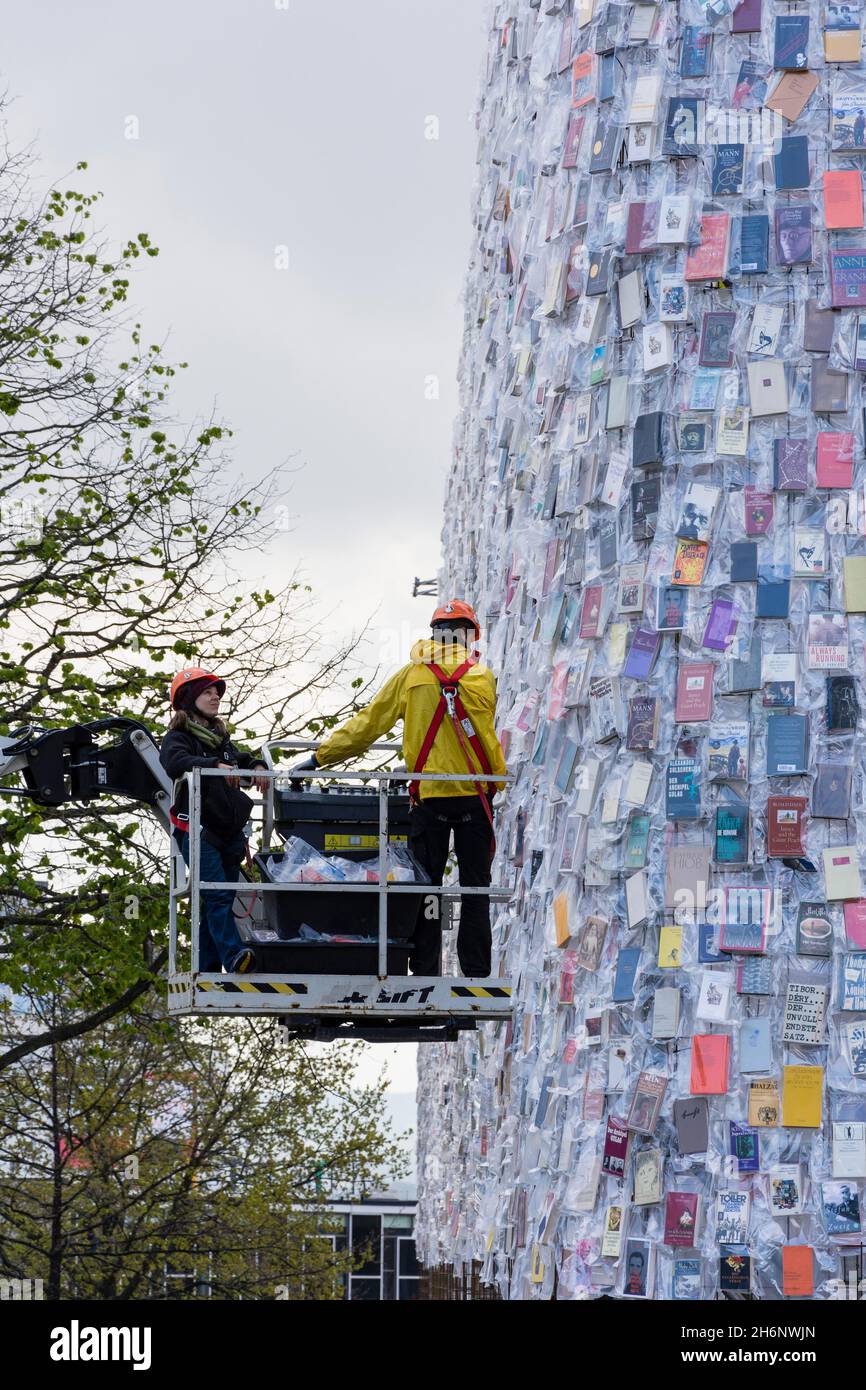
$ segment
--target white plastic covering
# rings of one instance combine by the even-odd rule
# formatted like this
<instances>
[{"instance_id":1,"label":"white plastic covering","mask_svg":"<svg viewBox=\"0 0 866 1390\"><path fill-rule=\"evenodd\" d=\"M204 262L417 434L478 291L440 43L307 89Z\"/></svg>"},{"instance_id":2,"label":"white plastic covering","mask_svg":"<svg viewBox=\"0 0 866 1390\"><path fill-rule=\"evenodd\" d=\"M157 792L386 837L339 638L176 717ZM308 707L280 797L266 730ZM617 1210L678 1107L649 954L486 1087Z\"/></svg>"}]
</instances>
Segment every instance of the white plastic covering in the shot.
<instances>
[{"instance_id":1,"label":"white plastic covering","mask_svg":"<svg viewBox=\"0 0 866 1390\"><path fill-rule=\"evenodd\" d=\"M484 656L499 677L499 727L516 781L499 813L496 880L515 884L513 903L497 913L493 964L516 981L514 1028L489 1024L459 1043L420 1049L418 1246L425 1265L477 1262L506 1298L670 1297L839 1297L840 1280L863 1274L859 1212L866 1176L866 932L862 727L866 528L862 385L866 359L866 264L861 177L866 150L866 72L859 58L859 5L663 2L654 6L505 0L493 5L481 91L474 243L467 283L460 412L446 502L441 594L473 601L484 625ZM808 32L776 23L807 17Z\"/></svg>"}]
</instances>

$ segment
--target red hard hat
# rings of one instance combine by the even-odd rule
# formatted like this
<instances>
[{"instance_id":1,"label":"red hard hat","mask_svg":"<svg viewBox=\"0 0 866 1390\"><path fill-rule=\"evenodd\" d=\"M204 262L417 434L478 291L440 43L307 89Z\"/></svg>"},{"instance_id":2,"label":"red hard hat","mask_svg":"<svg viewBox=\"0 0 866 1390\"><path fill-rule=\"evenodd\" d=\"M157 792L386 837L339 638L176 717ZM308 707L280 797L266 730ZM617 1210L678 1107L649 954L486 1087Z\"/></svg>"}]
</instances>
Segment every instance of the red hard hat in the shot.
<instances>
[{"instance_id":1,"label":"red hard hat","mask_svg":"<svg viewBox=\"0 0 866 1390\"><path fill-rule=\"evenodd\" d=\"M202 689L211 684L217 684L219 696L225 694L226 684L223 679L202 668L186 668L178 673L173 679L170 689L170 703L173 708L177 708L175 701L180 690L193 682L204 682Z\"/></svg>"},{"instance_id":2,"label":"red hard hat","mask_svg":"<svg viewBox=\"0 0 866 1390\"><path fill-rule=\"evenodd\" d=\"M436 609L431 619L431 626L438 623L446 624L450 620L458 619L471 623L474 627L476 641L480 639L481 629L476 615L471 605L462 600L451 600Z\"/></svg>"}]
</instances>

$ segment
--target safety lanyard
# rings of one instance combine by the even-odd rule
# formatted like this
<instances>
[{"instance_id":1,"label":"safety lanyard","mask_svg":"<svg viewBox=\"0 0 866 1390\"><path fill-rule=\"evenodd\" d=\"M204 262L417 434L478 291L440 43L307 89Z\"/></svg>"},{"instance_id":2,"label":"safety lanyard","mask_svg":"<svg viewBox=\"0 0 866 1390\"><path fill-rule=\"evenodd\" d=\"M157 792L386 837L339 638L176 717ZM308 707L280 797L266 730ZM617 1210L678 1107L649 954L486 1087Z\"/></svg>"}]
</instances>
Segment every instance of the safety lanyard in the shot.
<instances>
[{"instance_id":1,"label":"safety lanyard","mask_svg":"<svg viewBox=\"0 0 866 1390\"><path fill-rule=\"evenodd\" d=\"M439 730L447 712L450 718L465 758L468 771L475 775L477 770L470 754L470 746L474 752L481 770L489 776L493 773L490 761L465 709L459 691L459 682L475 663L472 659L468 659L449 676L434 662L425 663L439 682L441 695L429 727L423 740L414 771L417 776L423 771ZM492 827L493 818L489 800L489 783L486 790L473 774L471 779ZM412 801L418 801L420 780L413 780L409 788Z\"/></svg>"}]
</instances>

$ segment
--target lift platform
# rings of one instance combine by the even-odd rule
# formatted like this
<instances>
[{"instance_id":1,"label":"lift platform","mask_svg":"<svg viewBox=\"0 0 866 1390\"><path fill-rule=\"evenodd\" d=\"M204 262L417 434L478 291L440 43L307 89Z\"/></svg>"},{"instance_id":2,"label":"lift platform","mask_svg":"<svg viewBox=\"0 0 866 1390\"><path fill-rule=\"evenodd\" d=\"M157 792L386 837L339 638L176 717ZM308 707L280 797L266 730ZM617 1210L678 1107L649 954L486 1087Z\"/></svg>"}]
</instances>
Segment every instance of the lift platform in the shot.
<instances>
[{"instance_id":1,"label":"lift platform","mask_svg":"<svg viewBox=\"0 0 866 1390\"><path fill-rule=\"evenodd\" d=\"M323 852L370 861L376 883L258 882L244 874L235 884L201 880L200 856L201 778L235 776L231 770L197 769L187 775L190 818L190 863L188 869L171 829L169 814L173 789L148 728L134 720L113 717L60 729L25 728L0 738L0 779L18 775L24 785L0 787L4 795L24 797L46 807L95 802L104 795L128 797L147 806L168 833L170 954L168 976L168 1011L173 1017L239 1015L276 1018L287 1036L326 1041L348 1037L374 1041L437 1041L453 1039L482 1021L510 1019L512 982L503 978L415 977L408 974L409 945L419 894L425 898L425 910L439 912L446 934L461 896L475 894L499 903L512 897L508 887L473 888L387 881L388 843L405 840L408 821L408 784L413 774L389 769L364 770L331 768L293 775L273 763L279 749L309 751L318 745L308 740L275 740L262 747L268 785L260 803L262 848L256 859L263 880L278 837L296 833ZM260 973L237 975L199 971L202 889L235 888L235 916L241 938L253 946L261 963ZM337 922L339 931L295 930L309 918L320 925ZM425 774L425 780L466 781L465 774ZM393 758L398 745L380 744L369 750ZM299 782L320 784L320 790L297 791ZM185 898L190 903L188 916L179 910Z\"/></svg>"},{"instance_id":2,"label":"lift platform","mask_svg":"<svg viewBox=\"0 0 866 1390\"><path fill-rule=\"evenodd\" d=\"M438 1041L452 1039L482 1021L510 1019L512 982L502 978L418 977L408 975L409 943L419 895L425 898L425 909L440 913L446 932L460 897L473 894L504 902L512 895L507 887L471 888L388 882L387 855L389 841L405 839L410 773L388 769L319 769L295 775L274 767L273 753L281 748L310 752L316 743L281 739L263 747L269 786L263 798L262 848L255 861L264 870L276 835L297 830L321 852L366 859L376 868L376 883L259 882L239 885L201 879L198 853L202 778L232 776L231 770L199 768L187 773L190 823L190 867L176 851L171 854L169 1012L175 1016L218 1015L276 1016L287 1036L326 1041L349 1036L370 1041ZM269 967L253 975L211 974L199 971L200 891L236 886L236 916L240 933ZM293 926L306 918L320 922L323 902L340 923L342 941L313 944L284 928L286 915ZM179 903L189 898L190 969L179 969ZM291 792L300 780L328 784L325 793ZM465 783L465 774L425 774L425 779ZM381 743L369 751L393 756L397 746ZM340 968L344 954L354 968ZM369 965L358 969L359 954Z\"/></svg>"}]
</instances>

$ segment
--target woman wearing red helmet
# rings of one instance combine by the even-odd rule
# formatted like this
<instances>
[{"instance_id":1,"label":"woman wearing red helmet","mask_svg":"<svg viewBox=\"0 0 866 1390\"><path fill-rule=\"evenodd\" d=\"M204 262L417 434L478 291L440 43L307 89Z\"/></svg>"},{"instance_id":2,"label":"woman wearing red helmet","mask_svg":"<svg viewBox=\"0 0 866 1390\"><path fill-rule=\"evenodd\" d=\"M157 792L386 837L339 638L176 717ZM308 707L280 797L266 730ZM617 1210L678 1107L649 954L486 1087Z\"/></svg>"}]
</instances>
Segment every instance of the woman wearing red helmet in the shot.
<instances>
[{"instance_id":1,"label":"woman wearing red helmet","mask_svg":"<svg viewBox=\"0 0 866 1390\"><path fill-rule=\"evenodd\" d=\"M265 763L232 744L226 725L218 716L220 701L225 691L225 681L202 668L186 668L173 679L170 695L174 715L160 750L160 761L170 777L177 780L193 768L265 768ZM201 875L204 880L237 882L246 849L244 830L253 803L240 789L239 776L202 779L200 862ZM199 970L217 974L222 966L231 973L248 973L256 968L254 952L241 941L233 916L234 889L202 891ZM189 864L188 793L186 781L181 782L170 814L185 862ZM254 785L264 792L267 779L253 778Z\"/></svg>"}]
</instances>

